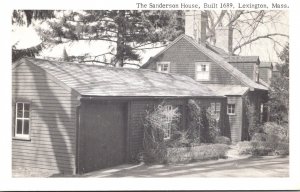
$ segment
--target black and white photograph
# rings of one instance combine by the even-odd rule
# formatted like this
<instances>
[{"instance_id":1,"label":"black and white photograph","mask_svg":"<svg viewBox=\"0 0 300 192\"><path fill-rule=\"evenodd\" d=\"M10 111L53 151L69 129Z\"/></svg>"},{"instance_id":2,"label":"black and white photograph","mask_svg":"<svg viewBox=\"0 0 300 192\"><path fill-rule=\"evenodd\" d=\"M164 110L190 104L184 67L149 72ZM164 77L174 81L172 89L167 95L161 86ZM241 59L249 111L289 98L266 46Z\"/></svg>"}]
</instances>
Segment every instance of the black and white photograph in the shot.
<instances>
[{"instance_id":1,"label":"black and white photograph","mask_svg":"<svg viewBox=\"0 0 300 192\"><path fill-rule=\"evenodd\" d=\"M289 179L293 170L290 157L293 153L290 140L295 136L290 134L295 127L290 126L290 73L289 69L290 47L290 17L289 5L273 3L247 4L227 2L197 2L193 4L154 2L145 3L135 2L130 9L76 8L19 8L10 9L10 43L7 47L10 52L10 63L5 63L9 68L10 83L6 85L12 91L6 103L11 108L6 111L10 124L1 127L9 132L10 173L12 179L67 178L83 180L88 179L139 179L168 178L171 183L173 178L190 179L236 179L240 178L255 179Z\"/></svg>"}]
</instances>

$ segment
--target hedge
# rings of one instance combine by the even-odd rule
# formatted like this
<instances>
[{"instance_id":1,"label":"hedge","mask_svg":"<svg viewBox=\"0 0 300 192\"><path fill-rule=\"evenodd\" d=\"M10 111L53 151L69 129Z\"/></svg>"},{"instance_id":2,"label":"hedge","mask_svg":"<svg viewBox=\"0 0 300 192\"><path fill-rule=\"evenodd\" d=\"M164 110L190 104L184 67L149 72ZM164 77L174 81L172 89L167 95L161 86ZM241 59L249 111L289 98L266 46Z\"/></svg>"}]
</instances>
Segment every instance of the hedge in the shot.
<instances>
[{"instance_id":1,"label":"hedge","mask_svg":"<svg viewBox=\"0 0 300 192\"><path fill-rule=\"evenodd\" d=\"M165 161L167 163L178 163L194 161L200 160L217 159L222 158L226 158L226 153L229 148L229 146L224 144L202 144L204 145L189 147L169 148L167 149L167 153Z\"/></svg>"}]
</instances>

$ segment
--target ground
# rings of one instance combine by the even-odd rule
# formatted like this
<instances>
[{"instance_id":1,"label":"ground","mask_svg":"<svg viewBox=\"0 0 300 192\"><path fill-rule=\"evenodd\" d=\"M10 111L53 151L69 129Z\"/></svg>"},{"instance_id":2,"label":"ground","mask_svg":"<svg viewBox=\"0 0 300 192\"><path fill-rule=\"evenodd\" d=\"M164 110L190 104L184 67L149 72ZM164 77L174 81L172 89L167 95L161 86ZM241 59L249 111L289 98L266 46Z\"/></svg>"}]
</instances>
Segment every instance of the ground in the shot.
<instances>
[{"instance_id":1,"label":"ground","mask_svg":"<svg viewBox=\"0 0 300 192\"><path fill-rule=\"evenodd\" d=\"M137 165L129 164L122 165L107 169L104 169L97 171L78 176L76 177L98 177L102 178L109 177L289 177L289 157L270 156L260 157L251 157L245 156L237 158L231 157L224 159L203 161L186 164L166 165L146 165L142 163ZM59 177L62 175L51 175L46 173L40 173L28 172L22 173L22 170L13 170L13 177L34 177L38 176L43 177L50 177L52 176Z\"/></svg>"},{"instance_id":2,"label":"ground","mask_svg":"<svg viewBox=\"0 0 300 192\"><path fill-rule=\"evenodd\" d=\"M108 169L93 172L83 175L83 177L288 177L289 175L289 168L288 170L289 161L288 157L279 157L269 156L267 157L249 157L237 159L225 159L205 161L186 164L168 165L153 165L151 166L142 164L136 165L123 165Z\"/></svg>"}]
</instances>

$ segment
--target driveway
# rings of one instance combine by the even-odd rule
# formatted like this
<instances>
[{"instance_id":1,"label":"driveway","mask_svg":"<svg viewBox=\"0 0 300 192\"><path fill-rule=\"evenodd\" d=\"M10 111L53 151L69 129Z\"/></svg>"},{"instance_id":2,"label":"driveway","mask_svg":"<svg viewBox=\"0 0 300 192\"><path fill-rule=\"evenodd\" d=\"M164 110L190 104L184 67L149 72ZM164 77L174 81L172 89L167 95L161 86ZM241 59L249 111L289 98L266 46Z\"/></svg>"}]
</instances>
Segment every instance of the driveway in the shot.
<instances>
[{"instance_id":1,"label":"driveway","mask_svg":"<svg viewBox=\"0 0 300 192\"><path fill-rule=\"evenodd\" d=\"M81 175L81 177L99 177L103 178L108 177L289 177L289 157L280 157L268 156L266 157L253 157L233 158L198 162L186 164L166 165L148 165L142 164L134 165L130 164L117 166L109 169L105 169Z\"/></svg>"}]
</instances>

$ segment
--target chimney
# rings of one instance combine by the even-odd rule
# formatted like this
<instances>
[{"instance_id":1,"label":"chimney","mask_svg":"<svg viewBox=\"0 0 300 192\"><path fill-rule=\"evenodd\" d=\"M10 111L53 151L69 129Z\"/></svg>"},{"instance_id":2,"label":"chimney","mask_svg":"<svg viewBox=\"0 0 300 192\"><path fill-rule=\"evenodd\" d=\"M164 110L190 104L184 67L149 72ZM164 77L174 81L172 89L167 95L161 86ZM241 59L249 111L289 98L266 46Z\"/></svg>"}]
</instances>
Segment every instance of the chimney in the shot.
<instances>
[{"instance_id":1,"label":"chimney","mask_svg":"<svg viewBox=\"0 0 300 192\"><path fill-rule=\"evenodd\" d=\"M233 44L233 30L232 25L228 25L230 26L218 26L215 30L216 37L216 41L215 46L220 48L227 52L231 55L232 55L232 51L233 47L232 42Z\"/></svg>"},{"instance_id":2,"label":"chimney","mask_svg":"<svg viewBox=\"0 0 300 192\"><path fill-rule=\"evenodd\" d=\"M202 11L201 14L201 31L200 42L198 42L204 45L205 45L206 41L206 29L208 20L208 16L206 12L204 11Z\"/></svg>"},{"instance_id":3,"label":"chimney","mask_svg":"<svg viewBox=\"0 0 300 192\"><path fill-rule=\"evenodd\" d=\"M208 19L208 16L206 12L204 11L198 11L192 10L194 11L185 11L185 34L191 37L199 43L204 43L205 45L206 39L206 27Z\"/></svg>"}]
</instances>

